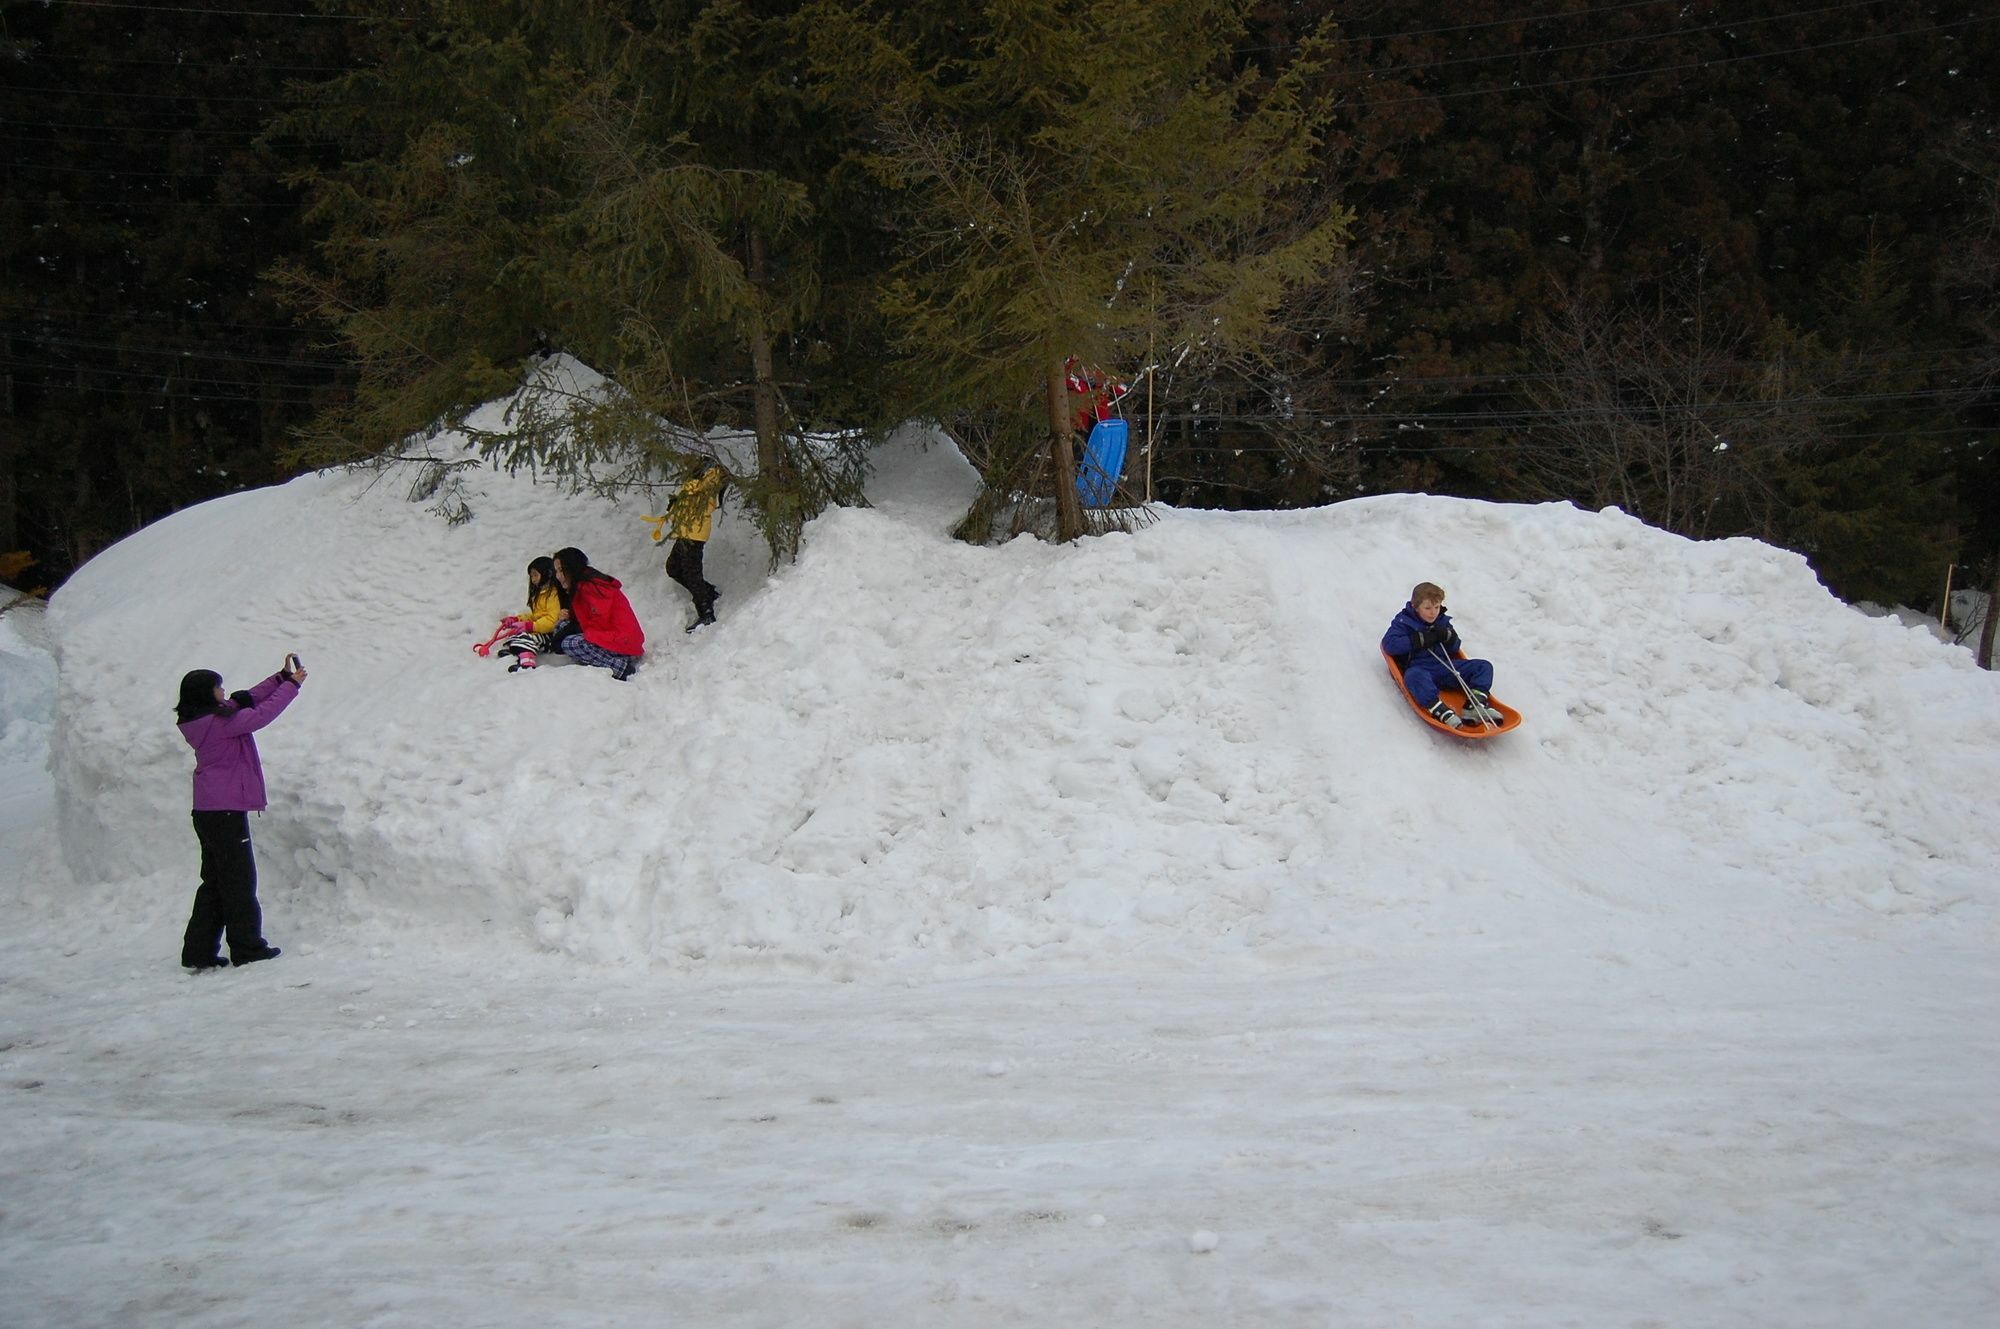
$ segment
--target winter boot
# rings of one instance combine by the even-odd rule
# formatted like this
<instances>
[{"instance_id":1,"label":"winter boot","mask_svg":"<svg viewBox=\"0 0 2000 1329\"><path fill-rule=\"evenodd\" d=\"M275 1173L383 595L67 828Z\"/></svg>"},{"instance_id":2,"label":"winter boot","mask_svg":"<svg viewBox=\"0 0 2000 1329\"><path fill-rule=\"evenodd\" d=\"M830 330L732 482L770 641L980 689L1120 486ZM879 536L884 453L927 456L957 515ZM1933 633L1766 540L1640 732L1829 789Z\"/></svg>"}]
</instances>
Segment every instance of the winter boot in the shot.
<instances>
[{"instance_id":1,"label":"winter boot","mask_svg":"<svg viewBox=\"0 0 2000 1329\"><path fill-rule=\"evenodd\" d=\"M230 962L239 967L252 963L275 958L281 954L281 948L265 945L239 955L233 955Z\"/></svg>"},{"instance_id":2,"label":"winter boot","mask_svg":"<svg viewBox=\"0 0 2000 1329\"><path fill-rule=\"evenodd\" d=\"M1452 728L1458 728L1462 726L1462 722L1459 716L1441 699L1431 705L1428 713L1432 718L1445 725Z\"/></svg>"},{"instance_id":3,"label":"winter boot","mask_svg":"<svg viewBox=\"0 0 2000 1329\"><path fill-rule=\"evenodd\" d=\"M230 961L218 955L211 957L190 961L184 959L182 967L194 973L215 969L229 968Z\"/></svg>"},{"instance_id":4,"label":"winter boot","mask_svg":"<svg viewBox=\"0 0 2000 1329\"><path fill-rule=\"evenodd\" d=\"M522 649L517 652L517 659L509 667L508 672L516 672L522 670L530 670L538 667L538 656L536 651L529 649Z\"/></svg>"}]
</instances>

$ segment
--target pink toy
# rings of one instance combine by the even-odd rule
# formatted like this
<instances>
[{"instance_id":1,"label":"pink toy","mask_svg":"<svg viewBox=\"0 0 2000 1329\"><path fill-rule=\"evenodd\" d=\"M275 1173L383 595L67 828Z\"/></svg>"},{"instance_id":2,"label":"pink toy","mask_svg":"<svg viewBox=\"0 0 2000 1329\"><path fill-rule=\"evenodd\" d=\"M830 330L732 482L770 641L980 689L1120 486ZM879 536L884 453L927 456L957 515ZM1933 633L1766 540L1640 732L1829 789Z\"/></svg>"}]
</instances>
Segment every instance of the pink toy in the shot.
<instances>
[{"instance_id":1,"label":"pink toy","mask_svg":"<svg viewBox=\"0 0 2000 1329\"><path fill-rule=\"evenodd\" d=\"M472 649L481 657L488 656L493 645L503 639L531 631L533 626L531 621L514 615L508 615L502 619L495 633L484 642L474 644Z\"/></svg>"}]
</instances>

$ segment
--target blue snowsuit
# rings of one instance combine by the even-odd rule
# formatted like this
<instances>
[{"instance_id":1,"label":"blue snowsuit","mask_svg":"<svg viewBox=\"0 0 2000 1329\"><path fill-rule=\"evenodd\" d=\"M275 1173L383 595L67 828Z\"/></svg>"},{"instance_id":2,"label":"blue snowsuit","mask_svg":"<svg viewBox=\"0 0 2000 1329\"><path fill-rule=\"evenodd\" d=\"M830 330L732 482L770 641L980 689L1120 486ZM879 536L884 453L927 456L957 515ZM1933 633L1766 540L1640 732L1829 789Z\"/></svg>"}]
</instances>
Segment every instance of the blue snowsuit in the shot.
<instances>
[{"instance_id":1,"label":"blue snowsuit","mask_svg":"<svg viewBox=\"0 0 2000 1329\"><path fill-rule=\"evenodd\" d=\"M1437 702L1441 686L1457 686L1449 668L1433 654L1433 648L1448 657L1463 646L1447 614L1441 609L1434 624L1426 625L1412 604L1407 603L1395 617L1380 645L1403 668L1404 681L1413 699L1426 708ZM1470 659L1453 662L1467 684L1483 692L1491 689L1494 667L1486 660Z\"/></svg>"}]
</instances>

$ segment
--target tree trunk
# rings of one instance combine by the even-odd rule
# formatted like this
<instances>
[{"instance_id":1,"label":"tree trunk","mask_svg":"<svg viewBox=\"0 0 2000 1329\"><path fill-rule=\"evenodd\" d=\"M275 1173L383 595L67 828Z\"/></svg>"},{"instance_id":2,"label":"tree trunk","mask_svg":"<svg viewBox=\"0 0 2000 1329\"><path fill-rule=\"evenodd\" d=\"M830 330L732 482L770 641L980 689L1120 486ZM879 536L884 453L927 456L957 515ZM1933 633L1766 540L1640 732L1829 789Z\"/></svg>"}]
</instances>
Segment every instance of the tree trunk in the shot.
<instances>
[{"instance_id":1,"label":"tree trunk","mask_svg":"<svg viewBox=\"0 0 2000 1329\"><path fill-rule=\"evenodd\" d=\"M1077 470L1072 439L1071 414L1064 362L1052 356L1047 362L1047 400L1056 490L1058 540L1068 542L1081 537L1085 529L1082 508L1075 482Z\"/></svg>"},{"instance_id":2,"label":"tree trunk","mask_svg":"<svg viewBox=\"0 0 2000 1329\"><path fill-rule=\"evenodd\" d=\"M753 367L753 408L760 474L769 479L778 480L784 477L787 467L779 426L780 415L774 373L774 360L767 322L760 314L749 327L749 345ZM752 227L749 233L749 277L761 300L766 280L766 249L762 234Z\"/></svg>"},{"instance_id":3,"label":"tree trunk","mask_svg":"<svg viewBox=\"0 0 2000 1329\"><path fill-rule=\"evenodd\" d=\"M1976 656L1977 663L1984 669L1993 669L1996 622L2000 622L2000 548L1996 548L1994 561L1995 571L1993 584L1990 590Z\"/></svg>"},{"instance_id":4,"label":"tree trunk","mask_svg":"<svg viewBox=\"0 0 2000 1329\"><path fill-rule=\"evenodd\" d=\"M748 236L750 280L759 297L759 310L748 331L753 373L753 415L760 479L789 493L795 486L780 430L780 414L771 338L767 321L762 315L766 268L766 249L762 234L753 227ZM798 522L786 521L776 552L788 559L797 557L799 535Z\"/></svg>"}]
</instances>

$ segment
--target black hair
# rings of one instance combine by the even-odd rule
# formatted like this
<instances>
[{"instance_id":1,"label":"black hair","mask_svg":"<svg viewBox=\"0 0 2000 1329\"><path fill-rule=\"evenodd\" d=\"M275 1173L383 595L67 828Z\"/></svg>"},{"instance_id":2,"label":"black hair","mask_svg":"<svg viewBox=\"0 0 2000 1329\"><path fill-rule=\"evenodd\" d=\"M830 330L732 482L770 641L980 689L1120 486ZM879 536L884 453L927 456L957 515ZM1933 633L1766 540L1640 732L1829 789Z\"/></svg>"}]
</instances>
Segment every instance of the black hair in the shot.
<instances>
[{"instance_id":1,"label":"black hair","mask_svg":"<svg viewBox=\"0 0 2000 1329\"><path fill-rule=\"evenodd\" d=\"M222 681L221 676L213 671L198 668L185 674L180 685L180 695L176 707L177 723L183 724L216 711L220 706L214 695L214 690Z\"/></svg>"},{"instance_id":2,"label":"black hair","mask_svg":"<svg viewBox=\"0 0 2000 1329\"><path fill-rule=\"evenodd\" d=\"M565 547L554 554L554 563L568 569L571 583L570 591L573 595L576 588L591 580L607 579L607 575L591 566L587 557L581 550L574 547Z\"/></svg>"},{"instance_id":3,"label":"black hair","mask_svg":"<svg viewBox=\"0 0 2000 1329\"><path fill-rule=\"evenodd\" d=\"M529 609L534 608L535 599L542 590L553 589L558 593L559 601L564 600L564 593L555 575L555 565L553 559L547 556L541 556L532 560L528 567L530 573L540 572L542 580L538 588L531 578L528 583L527 602Z\"/></svg>"}]
</instances>

